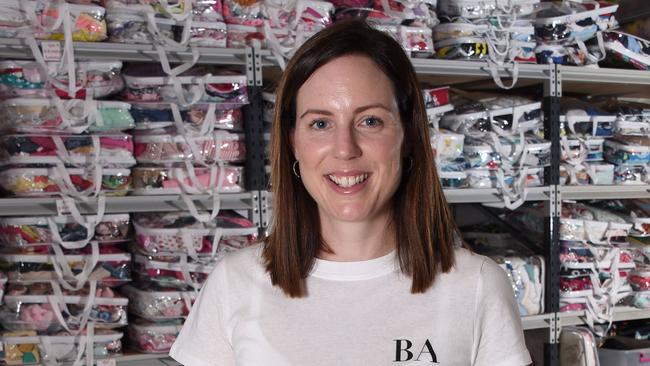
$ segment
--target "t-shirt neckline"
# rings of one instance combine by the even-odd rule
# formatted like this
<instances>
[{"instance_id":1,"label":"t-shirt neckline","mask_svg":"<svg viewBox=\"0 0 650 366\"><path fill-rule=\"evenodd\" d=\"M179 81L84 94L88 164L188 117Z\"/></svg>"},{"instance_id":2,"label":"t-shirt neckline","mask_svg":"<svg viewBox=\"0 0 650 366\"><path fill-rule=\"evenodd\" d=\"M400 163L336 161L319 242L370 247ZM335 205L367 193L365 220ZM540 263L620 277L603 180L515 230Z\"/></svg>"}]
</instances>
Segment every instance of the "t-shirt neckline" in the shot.
<instances>
[{"instance_id":1,"label":"t-shirt neckline","mask_svg":"<svg viewBox=\"0 0 650 366\"><path fill-rule=\"evenodd\" d=\"M394 250L388 254L381 257L363 261L355 261L343 262L320 259L316 258L313 269L310 273L311 276L322 279L338 281L356 281L367 280L383 276L396 271L398 267L396 251Z\"/></svg>"}]
</instances>

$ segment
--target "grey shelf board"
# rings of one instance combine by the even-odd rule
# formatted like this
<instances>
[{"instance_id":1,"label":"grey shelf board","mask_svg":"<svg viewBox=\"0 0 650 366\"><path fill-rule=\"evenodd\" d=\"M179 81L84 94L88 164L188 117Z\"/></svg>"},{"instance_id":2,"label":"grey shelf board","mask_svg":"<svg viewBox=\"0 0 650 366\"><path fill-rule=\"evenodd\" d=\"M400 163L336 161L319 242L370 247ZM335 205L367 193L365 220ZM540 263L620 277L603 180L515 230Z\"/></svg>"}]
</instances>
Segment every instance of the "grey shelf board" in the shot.
<instances>
[{"instance_id":1,"label":"grey shelf board","mask_svg":"<svg viewBox=\"0 0 650 366\"><path fill-rule=\"evenodd\" d=\"M487 62L483 61L440 60L438 59L424 59L412 58L411 61L417 73L421 75L470 76L475 76L491 78ZM525 64L519 64L518 79L549 79L553 69L551 65ZM501 77L511 77L512 65L498 66L498 72Z\"/></svg>"},{"instance_id":2,"label":"grey shelf board","mask_svg":"<svg viewBox=\"0 0 650 366\"><path fill-rule=\"evenodd\" d=\"M169 357L169 355L164 353L160 354L134 353L130 353L123 355L114 357L95 360L95 364L100 363L104 365L109 365L113 364L117 366L180 366L182 365ZM74 364L70 362L63 362L62 366L71 366ZM131 350L126 352L132 352Z\"/></svg>"},{"instance_id":3,"label":"grey shelf board","mask_svg":"<svg viewBox=\"0 0 650 366\"><path fill-rule=\"evenodd\" d=\"M469 188L467 189L445 189L444 192L448 203L498 203L503 202L500 195L496 189L477 189ZM528 189L528 193L525 201L541 201L548 200L550 188L546 186L542 187L533 187Z\"/></svg>"},{"instance_id":4,"label":"grey shelf board","mask_svg":"<svg viewBox=\"0 0 650 366\"><path fill-rule=\"evenodd\" d=\"M116 364L119 366L177 366L182 365L165 354L130 354L122 356L115 357Z\"/></svg>"},{"instance_id":5,"label":"grey shelf board","mask_svg":"<svg viewBox=\"0 0 650 366\"><path fill-rule=\"evenodd\" d=\"M496 189L482 189L462 188L460 189L445 189L444 193L448 203L497 203L504 202ZM541 201L548 200L550 188L547 185L542 187L537 187L529 188L526 201ZM266 192L266 208L269 209L272 207L273 199L271 192Z\"/></svg>"},{"instance_id":6,"label":"grey shelf board","mask_svg":"<svg viewBox=\"0 0 650 366\"><path fill-rule=\"evenodd\" d=\"M446 60L436 59L411 58L411 61L416 71L420 75L466 76L491 78L487 62L483 61ZM522 64L517 65L519 69L518 76L521 79L549 79L554 65ZM277 61L270 51L266 50L256 51L262 55L262 66L278 66ZM498 67L499 75L505 78L510 77L511 65L507 65Z\"/></svg>"},{"instance_id":7,"label":"grey shelf board","mask_svg":"<svg viewBox=\"0 0 650 366\"><path fill-rule=\"evenodd\" d=\"M559 65L558 69L559 76L562 82L570 81L581 82L607 83L618 84L650 85L650 71L626 69L606 68L596 68Z\"/></svg>"},{"instance_id":8,"label":"grey shelf board","mask_svg":"<svg viewBox=\"0 0 650 366\"><path fill-rule=\"evenodd\" d=\"M179 195L167 195L155 196L140 196L106 197L106 213L112 213L171 211L186 211L187 207ZM45 215L57 215L59 212L57 208L57 198L6 198L0 199L0 216ZM242 210L257 210L257 206L254 200L257 193L247 192L243 193L221 194L221 209ZM210 210L212 206L212 199L207 195L191 196L198 208ZM95 200L77 204L82 214L89 214L96 213L97 205Z\"/></svg>"},{"instance_id":9,"label":"grey shelf board","mask_svg":"<svg viewBox=\"0 0 650 366\"><path fill-rule=\"evenodd\" d=\"M551 317L553 317L553 314L540 314L538 315L529 315L521 317L523 329L525 330L540 329L544 329L549 327Z\"/></svg>"},{"instance_id":10,"label":"grey shelf board","mask_svg":"<svg viewBox=\"0 0 650 366\"><path fill-rule=\"evenodd\" d=\"M559 189L562 199L578 200L595 199L631 199L650 198L650 185L613 185L605 186L595 185L593 186L560 186Z\"/></svg>"},{"instance_id":11,"label":"grey shelf board","mask_svg":"<svg viewBox=\"0 0 650 366\"><path fill-rule=\"evenodd\" d=\"M117 60L126 61L159 62L159 56L153 45L100 42L74 42L75 60ZM233 65L245 65L247 49L206 48L198 47L199 55L198 63ZM22 39L0 38L0 57L4 58L33 59L32 52ZM170 62L185 62L192 60L192 54L189 47L167 47L165 49Z\"/></svg>"},{"instance_id":12,"label":"grey shelf board","mask_svg":"<svg viewBox=\"0 0 650 366\"><path fill-rule=\"evenodd\" d=\"M631 320L646 319L650 318L650 309L642 309L626 306L619 307L615 307L613 320L618 321ZM562 326L587 324L583 321L586 320L585 311L579 311L575 312L565 312L557 313Z\"/></svg>"}]
</instances>

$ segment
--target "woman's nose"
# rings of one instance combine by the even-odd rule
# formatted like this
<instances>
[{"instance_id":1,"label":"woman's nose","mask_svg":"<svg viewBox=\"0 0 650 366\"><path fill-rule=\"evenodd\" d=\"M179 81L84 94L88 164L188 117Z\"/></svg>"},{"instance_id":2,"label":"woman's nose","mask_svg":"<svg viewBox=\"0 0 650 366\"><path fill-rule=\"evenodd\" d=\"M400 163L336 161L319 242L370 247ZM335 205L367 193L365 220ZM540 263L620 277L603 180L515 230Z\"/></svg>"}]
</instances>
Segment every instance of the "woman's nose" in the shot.
<instances>
[{"instance_id":1,"label":"woman's nose","mask_svg":"<svg viewBox=\"0 0 650 366\"><path fill-rule=\"evenodd\" d=\"M334 136L335 140L334 142L335 146L335 157L341 159L347 160L355 158L361 156L361 150L358 143L358 135L357 137L354 130L352 127L338 128Z\"/></svg>"}]
</instances>

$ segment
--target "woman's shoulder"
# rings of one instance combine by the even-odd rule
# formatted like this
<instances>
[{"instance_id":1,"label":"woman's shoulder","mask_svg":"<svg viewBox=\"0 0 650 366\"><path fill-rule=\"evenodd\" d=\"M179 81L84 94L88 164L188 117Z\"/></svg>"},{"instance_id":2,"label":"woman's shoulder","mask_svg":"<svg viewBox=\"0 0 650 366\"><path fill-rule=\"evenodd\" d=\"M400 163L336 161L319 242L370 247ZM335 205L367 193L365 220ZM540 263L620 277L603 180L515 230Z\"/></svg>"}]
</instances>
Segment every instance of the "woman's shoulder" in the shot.
<instances>
[{"instance_id":1,"label":"woman's shoulder","mask_svg":"<svg viewBox=\"0 0 650 366\"><path fill-rule=\"evenodd\" d=\"M264 271L264 266L262 256L263 245L260 242L252 245L229 252L217 262L216 267L227 271L231 273L234 271L253 272L258 272L258 270Z\"/></svg>"},{"instance_id":2,"label":"woman's shoulder","mask_svg":"<svg viewBox=\"0 0 650 366\"><path fill-rule=\"evenodd\" d=\"M499 265L490 258L486 256L475 253L465 248L455 248L455 263L453 271L460 275L472 277L476 278L478 276L482 277L498 275L503 272Z\"/></svg>"},{"instance_id":3,"label":"woman's shoulder","mask_svg":"<svg viewBox=\"0 0 650 366\"><path fill-rule=\"evenodd\" d=\"M243 279L247 278L249 279L253 276L258 277L265 272L262 257L262 245L258 243L253 245L232 251L227 253L215 263L215 267L210 276L229 280L239 278Z\"/></svg>"}]
</instances>

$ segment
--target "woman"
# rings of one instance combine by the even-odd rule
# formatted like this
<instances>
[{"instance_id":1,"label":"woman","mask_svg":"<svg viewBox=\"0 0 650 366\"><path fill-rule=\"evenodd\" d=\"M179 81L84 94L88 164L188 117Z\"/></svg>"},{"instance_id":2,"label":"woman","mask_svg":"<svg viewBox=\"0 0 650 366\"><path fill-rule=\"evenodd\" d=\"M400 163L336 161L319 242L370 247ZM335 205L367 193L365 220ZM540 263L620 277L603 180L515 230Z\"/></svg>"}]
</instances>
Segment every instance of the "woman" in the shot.
<instances>
[{"instance_id":1,"label":"woman","mask_svg":"<svg viewBox=\"0 0 650 366\"><path fill-rule=\"evenodd\" d=\"M263 243L240 251L220 261L206 283L170 354L186 366L221 365L412 365L436 363L443 365L525 365L531 362L523 340L523 332L511 288L504 272L493 261L456 246L456 229L435 172L424 105L416 76L407 56L395 40L360 21L339 22L308 40L292 58L279 85L273 126L271 155L275 221Z\"/></svg>"}]
</instances>

